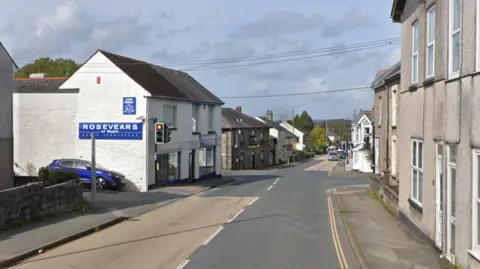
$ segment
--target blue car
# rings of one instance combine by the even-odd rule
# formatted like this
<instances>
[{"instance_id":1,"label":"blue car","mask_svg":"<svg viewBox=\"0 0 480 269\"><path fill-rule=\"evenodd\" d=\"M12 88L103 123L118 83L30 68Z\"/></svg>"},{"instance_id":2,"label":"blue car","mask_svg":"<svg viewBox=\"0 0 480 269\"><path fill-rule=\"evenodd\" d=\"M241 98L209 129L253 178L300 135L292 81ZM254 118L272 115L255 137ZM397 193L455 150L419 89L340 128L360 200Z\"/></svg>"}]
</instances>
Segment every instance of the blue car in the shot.
<instances>
[{"instance_id":1,"label":"blue car","mask_svg":"<svg viewBox=\"0 0 480 269\"><path fill-rule=\"evenodd\" d=\"M79 177L81 181L89 185L91 184L91 172L92 165L91 162L79 159L57 159L52 161L47 167L50 170L56 169L60 169L66 171L72 171L76 173ZM109 170L105 168L98 164L96 164L96 187L98 190L109 189L117 190L122 188L125 184L125 176L121 173Z\"/></svg>"}]
</instances>

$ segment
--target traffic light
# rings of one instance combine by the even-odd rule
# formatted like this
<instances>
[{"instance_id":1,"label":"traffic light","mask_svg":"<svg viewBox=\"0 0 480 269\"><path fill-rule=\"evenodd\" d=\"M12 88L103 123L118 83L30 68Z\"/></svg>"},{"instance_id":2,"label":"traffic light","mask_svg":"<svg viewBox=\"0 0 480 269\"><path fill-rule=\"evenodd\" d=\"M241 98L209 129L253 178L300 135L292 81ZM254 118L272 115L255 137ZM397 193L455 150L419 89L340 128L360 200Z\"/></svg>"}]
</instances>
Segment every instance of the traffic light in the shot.
<instances>
[{"instance_id":1,"label":"traffic light","mask_svg":"<svg viewBox=\"0 0 480 269\"><path fill-rule=\"evenodd\" d=\"M171 140L171 131L169 131L168 126L167 124L164 124L164 143L169 143Z\"/></svg>"},{"instance_id":2,"label":"traffic light","mask_svg":"<svg viewBox=\"0 0 480 269\"><path fill-rule=\"evenodd\" d=\"M165 124L161 122L157 123L155 123L155 143L159 144L163 144L164 142L165 134L164 130Z\"/></svg>"}]
</instances>

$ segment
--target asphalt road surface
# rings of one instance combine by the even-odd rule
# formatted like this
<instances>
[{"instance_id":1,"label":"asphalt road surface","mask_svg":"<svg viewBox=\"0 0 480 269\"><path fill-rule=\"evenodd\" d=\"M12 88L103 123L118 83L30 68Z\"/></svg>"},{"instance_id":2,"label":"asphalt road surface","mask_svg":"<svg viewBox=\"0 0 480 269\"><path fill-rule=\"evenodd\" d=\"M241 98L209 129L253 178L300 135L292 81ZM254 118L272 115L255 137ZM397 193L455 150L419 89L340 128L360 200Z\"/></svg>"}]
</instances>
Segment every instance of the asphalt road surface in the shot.
<instances>
[{"instance_id":1,"label":"asphalt road surface","mask_svg":"<svg viewBox=\"0 0 480 269\"><path fill-rule=\"evenodd\" d=\"M339 186L366 183L353 177L343 176L341 172L331 171L336 162L313 160L296 166L274 171L238 174L239 180L232 184L195 196L184 199L141 216L132 221L128 221L38 256L16 267L24 269L57 268L147 269L216 269L243 269L247 268L272 269L347 268L346 259L351 266L352 256L349 252L340 224L331 221L335 213L326 194L327 190ZM342 263L341 255L346 257Z\"/></svg>"}]
</instances>

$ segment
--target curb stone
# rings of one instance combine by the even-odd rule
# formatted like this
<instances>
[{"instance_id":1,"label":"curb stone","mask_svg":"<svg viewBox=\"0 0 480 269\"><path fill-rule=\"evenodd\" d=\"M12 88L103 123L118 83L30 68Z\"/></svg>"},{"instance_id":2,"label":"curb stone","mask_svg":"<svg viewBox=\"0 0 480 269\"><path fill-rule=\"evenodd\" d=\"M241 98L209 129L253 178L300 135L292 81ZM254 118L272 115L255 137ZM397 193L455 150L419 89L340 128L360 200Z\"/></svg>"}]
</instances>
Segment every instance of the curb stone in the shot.
<instances>
[{"instance_id":1,"label":"curb stone","mask_svg":"<svg viewBox=\"0 0 480 269\"><path fill-rule=\"evenodd\" d=\"M203 190L196 192L177 198L158 203L154 207L143 210L142 211L131 216L121 216L84 230L80 232L75 233L68 236L43 245L34 249L30 250L6 259L0 261L0 268L8 268L17 265L26 260L34 257L39 254L40 250L43 253L79 239L116 225L122 222L130 220L138 217L157 209L175 202L179 200L183 199L220 187L229 185L237 181L234 179L225 183L224 183L211 186Z\"/></svg>"},{"instance_id":2,"label":"curb stone","mask_svg":"<svg viewBox=\"0 0 480 269\"><path fill-rule=\"evenodd\" d=\"M357 243L356 239L352 232L348 223L343 214L339 214L344 225L343 225L346 232L347 238L352 249L355 257L360 266L361 269L371 269L371 268L368 262L364 257L364 255ZM342 208L342 203L339 197L339 195L334 194L335 198L340 209Z\"/></svg>"}]
</instances>

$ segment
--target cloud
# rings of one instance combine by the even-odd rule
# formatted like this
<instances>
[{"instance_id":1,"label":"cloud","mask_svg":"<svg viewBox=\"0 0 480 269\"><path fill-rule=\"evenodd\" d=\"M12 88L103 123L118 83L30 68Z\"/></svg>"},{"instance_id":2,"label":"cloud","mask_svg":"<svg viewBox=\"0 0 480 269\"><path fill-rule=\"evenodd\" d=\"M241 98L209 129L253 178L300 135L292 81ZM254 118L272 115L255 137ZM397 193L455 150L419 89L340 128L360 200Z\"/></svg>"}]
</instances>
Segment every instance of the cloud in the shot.
<instances>
[{"instance_id":1,"label":"cloud","mask_svg":"<svg viewBox=\"0 0 480 269\"><path fill-rule=\"evenodd\" d=\"M317 14L311 15L309 16L296 11L286 10L275 10L267 13L260 19L243 25L231 34L230 37L235 39L254 38L258 38L262 39L283 36L301 32L315 30L321 28L325 22L324 16Z\"/></svg>"},{"instance_id":2,"label":"cloud","mask_svg":"<svg viewBox=\"0 0 480 269\"><path fill-rule=\"evenodd\" d=\"M332 38L333 37L337 37L348 31L354 31L360 29L368 28L377 25L374 21L372 16L365 14L357 7L350 7L344 14L340 19L335 20L327 25L327 26L323 28L323 36Z\"/></svg>"}]
</instances>

